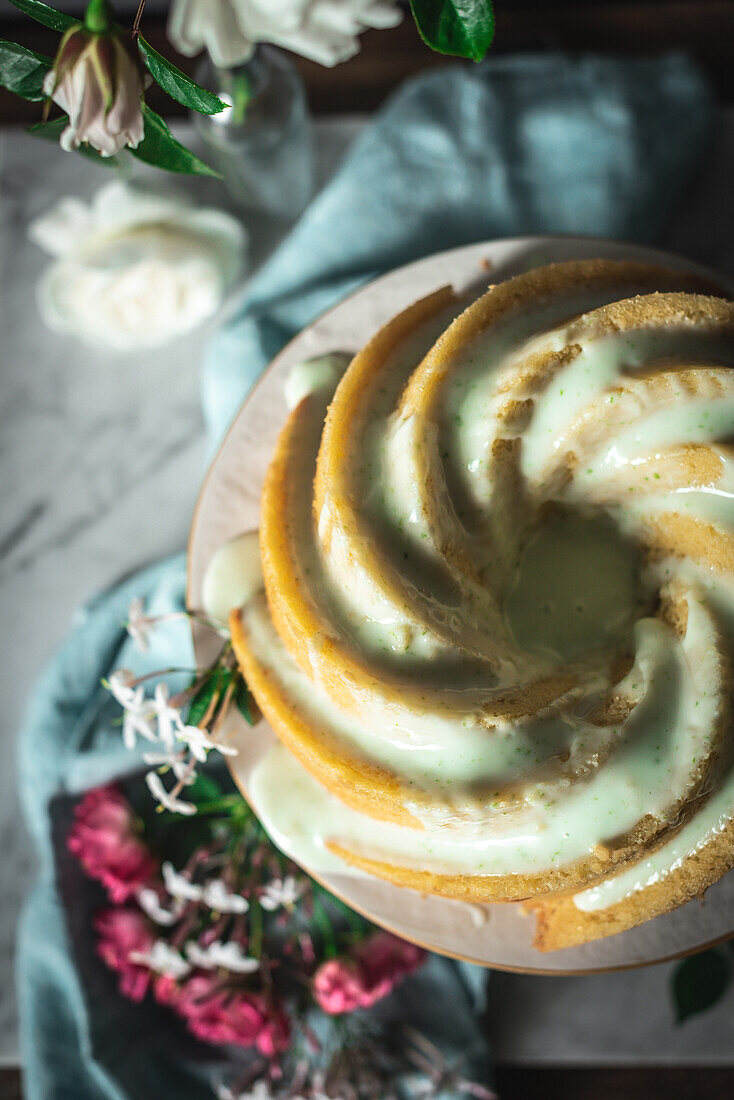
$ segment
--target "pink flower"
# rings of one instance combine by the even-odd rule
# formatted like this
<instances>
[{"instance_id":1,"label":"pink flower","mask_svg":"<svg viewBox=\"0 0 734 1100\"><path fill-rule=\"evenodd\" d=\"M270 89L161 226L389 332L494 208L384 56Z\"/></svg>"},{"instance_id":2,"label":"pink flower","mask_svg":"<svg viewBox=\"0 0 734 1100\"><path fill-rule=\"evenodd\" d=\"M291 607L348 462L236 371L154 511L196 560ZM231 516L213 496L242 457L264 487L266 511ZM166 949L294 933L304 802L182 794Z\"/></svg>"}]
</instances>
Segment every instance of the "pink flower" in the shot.
<instances>
[{"instance_id":1,"label":"pink flower","mask_svg":"<svg viewBox=\"0 0 734 1100\"><path fill-rule=\"evenodd\" d=\"M196 1037L213 1044L231 1044L247 1048L256 1047L265 1055L270 1058L287 1049L290 1042L290 1030L287 1018L280 1010L270 1006L263 996L246 992L222 983L221 979L214 974L196 973L181 985L172 1005L185 1019L189 1028ZM171 992L166 989L162 994L167 995Z\"/></svg>"},{"instance_id":2,"label":"pink flower","mask_svg":"<svg viewBox=\"0 0 734 1100\"><path fill-rule=\"evenodd\" d=\"M313 978L313 990L316 1001L325 1012L336 1015L371 1006L390 993L401 980L420 966L425 958L425 951L388 933L378 932L362 943L352 957L330 960L319 967Z\"/></svg>"},{"instance_id":3,"label":"pink flower","mask_svg":"<svg viewBox=\"0 0 734 1100\"><path fill-rule=\"evenodd\" d=\"M126 146L136 148L144 137L144 122L142 112L143 81L140 68L127 49L121 38L115 33L94 33L79 24L70 28L63 37L54 65L45 79L44 90L69 116L69 123L61 135L60 144L67 151L77 148L82 143L87 143L105 156L113 156Z\"/></svg>"},{"instance_id":4,"label":"pink flower","mask_svg":"<svg viewBox=\"0 0 734 1100\"><path fill-rule=\"evenodd\" d=\"M168 974L161 974L154 977L153 988L153 993L156 1000L163 1005L175 1009L179 1009L179 1002L183 993L183 987L179 980Z\"/></svg>"},{"instance_id":5,"label":"pink flower","mask_svg":"<svg viewBox=\"0 0 734 1100\"><path fill-rule=\"evenodd\" d=\"M313 990L316 1001L325 1012L335 1015L349 1012L372 1003L368 997L364 982L356 964L350 959L332 959L322 964L315 973L313 980Z\"/></svg>"},{"instance_id":6,"label":"pink flower","mask_svg":"<svg viewBox=\"0 0 734 1100\"><path fill-rule=\"evenodd\" d=\"M377 932L362 943L357 951L357 957L361 968L373 983L388 980L394 985L421 966L426 958L426 950L386 932Z\"/></svg>"},{"instance_id":7,"label":"pink flower","mask_svg":"<svg viewBox=\"0 0 734 1100\"><path fill-rule=\"evenodd\" d=\"M67 841L68 848L77 857L89 876L102 882L111 900L117 904L124 902L157 871L158 865L146 846L134 831L134 817L129 804L118 789L112 786L96 788L88 792L74 810L75 819Z\"/></svg>"},{"instance_id":8,"label":"pink flower","mask_svg":"<svg viewBox=\"0 0 734 1100\"><path fill-rule=\"evenodd\" d=\"M105 964L120 975L119 990L125 996L134 1001L141 1001L147 991L151 974L147 968L131 961L130 954L138 952L148 953L152 948L156 937L151 925L138 909L119 907L100 911L94 921L94 929L98 936L97 951Z\"/></svg>"},{"instance_id":9,"label":"pink flower","mask_svg":"<svg viewBox=\"0 0 734 1100\"><path fill-rule=\"evenodd\" d=\"M278 1009L272 1008L267 1016L266 1021L256 1040L256 1046L263 1055L272 1060L279 1054L288 1050L291 1041L289 1021L283 1012Z\"/></svg>"}]
</instances>

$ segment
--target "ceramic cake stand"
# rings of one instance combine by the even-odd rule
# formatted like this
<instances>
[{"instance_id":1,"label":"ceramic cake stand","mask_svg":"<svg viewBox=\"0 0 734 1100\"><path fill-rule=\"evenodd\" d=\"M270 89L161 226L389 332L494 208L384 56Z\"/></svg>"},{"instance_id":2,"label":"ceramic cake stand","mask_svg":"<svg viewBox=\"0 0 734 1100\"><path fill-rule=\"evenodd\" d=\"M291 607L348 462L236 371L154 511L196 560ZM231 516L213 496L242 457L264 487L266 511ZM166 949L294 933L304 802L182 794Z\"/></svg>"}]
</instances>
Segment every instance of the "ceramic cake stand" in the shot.
<instances>
[{"instance_id":1,"label":"ceramic cake stand","mask_svg":"<svg viewBox=\"0 0 734 1100\"><path fill-rule=\"evenodd\" d=\"M449 282L458 291L476 288L478 294L490 283L552 261L582 258L633 259L701 271L684 260L650 249L600 240L546 237L503 240L478 244L434 255L388 274L355 293L305 329L273 361L240 409L209 471L199 497L190 534L188 566L188 598L190 607L200 607L203 579L207 565L218 548L233 537L258 526L261 487L277 436L287 415L283 384L292 366L308 358L332 351L356 351L391 317L417 299ZM691 953L734 934L734 871L712 887L703 901L696 900L629 931L590 944L549 953L538 952L532 945L534 917L522 914L519 904L472 905L418 893L341 865L337 872L304 866L332 892L379 925L435 951L501 969L550 974L580 973L640 966ZM246 797L251 770L273 744L274 734L264 721L251 728L238 714L232 743L240 750L231 763L234 778ZM212 658L214 639L197 627L194 640L199 662ZM262 820L289 855L297 859L274 813ZM702 272L716 282L715 274ZM283 805L289 797L284 788Z\"/></svg>"}]
</instances>

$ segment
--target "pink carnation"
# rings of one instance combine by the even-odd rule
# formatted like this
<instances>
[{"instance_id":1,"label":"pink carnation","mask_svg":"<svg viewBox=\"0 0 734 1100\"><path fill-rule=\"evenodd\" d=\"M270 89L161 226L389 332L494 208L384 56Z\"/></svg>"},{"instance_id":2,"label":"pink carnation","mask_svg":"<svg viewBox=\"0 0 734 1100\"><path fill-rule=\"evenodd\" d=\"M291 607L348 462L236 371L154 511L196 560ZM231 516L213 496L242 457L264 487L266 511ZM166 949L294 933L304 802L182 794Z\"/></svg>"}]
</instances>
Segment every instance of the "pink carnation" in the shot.
<instances>
[{"instance_id":1,"label":"pink carnation","mask_svg":"<svg viewBox=\"0 0 734 1100\"><path fill-rule=\"evenodd\" d=\"M158 870L158 864L135 831L135 819L128 802L115 786L91 789L75 808L74 821L67 842L69 850L77 857L88 874L103 883L111 900L117 904L124 902Z\"/></svg>"},{"instance_id":2,"label":"pink carnation","mask_svg":"<svg viewBox=\"0 0 734 1100\"><path fill-rule=\"evenodd\" d=\"M180 1000L182 996L182 986L180 981L168 974L159 974L154 978L153 985L153 993L156 1000L161 1004L178 1010Z\"/></svg>"},{"instance_id":3,"label":"pink carnation","mask_svg":"<svg viewBox=\"0 0 734 1100\"><path fill-rule=\"evenodd\" d=\"M288 1021L283 1013L271 1007L261 995L249 993L228 986L215 974L196 973L179 986L178 994L169 1001L185 1019L191 1032L202 1040L216 1044L230 1044L248 1048L255 1047L270 1058L287 1049L290 1043L290 1031ZM162 990L163 996L170 994L170 990Z\"/></svg>"},{"instance_id":4,"label":"pink carnation","mask_svg":"<svg viewBox=\"0 0 734 1100\"><path fill-rule=\"evenodd\" d=\"M150 979L150 971L144 966L131 962L130 955L137 952L149 953L156 939L151 924L138 909L120 907L100 911L94 921L94 928L98 936L97 952L107 966L120 975L119 988L123 995L134 1001L141 1001L147 990Z\"/></svg>"},{"instance_id":5,"label":"pink carnation","mask_svg":"<svg viewBox=\"0 0 734 1100\"><path fill-rule=\"evenodd\" d=\"M313 990L316 1001L325 1012L335 1015L369 1007L390 993L401 980L420 966L425 958L425 952L420 948L385 932L378 932L362 943L355 952L353 957L330 960L319 967L313 978Z\"/></svg>"},{"instance_id":6,"label":"pink carnation","mask_svg":"<svg viewBox=\"0 0 734 1100\"><path fill-rule=\"evenodd\" d=\"M356 964L350 959L332 959L321 965L316 972L313 979L313 990L316 1001L325 1012L335 1015L349 1012L372 1003L367 997L365 986Z\"/></svg>"}]
</instances>

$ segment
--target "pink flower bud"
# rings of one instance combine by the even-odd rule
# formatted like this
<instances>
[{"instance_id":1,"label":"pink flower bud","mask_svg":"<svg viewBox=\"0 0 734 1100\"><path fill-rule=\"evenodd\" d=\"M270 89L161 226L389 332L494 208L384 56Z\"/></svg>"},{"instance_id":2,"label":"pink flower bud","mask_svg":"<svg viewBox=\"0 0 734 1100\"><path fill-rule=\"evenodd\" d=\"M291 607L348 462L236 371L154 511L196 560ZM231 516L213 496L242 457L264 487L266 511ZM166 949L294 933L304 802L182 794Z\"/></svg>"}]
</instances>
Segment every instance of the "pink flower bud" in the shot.
<instances>
[{"instance_id":1,"label":"pink flower bud","mask_svg":"<svg viewBox=\"0 0 734 1100\"><path fill-rule=\"evenodd\" d=\"M216 974L197 972L180 984L175 992L169 987L156 989L156 995L161 1002L170 1004L185 1020L189 1029L196 1037L213 1044L225 1044L257 1049L270 1060L287 1049L290 1043L290 1028L287 1018L280 1009L270 1003L260 993L249 993L222 981Z\"/></svg>"},{"instance_id":2,"label":"pink flower bud","mask_svg":"<svg viewBox=\"0 0 734 1100\"><path fill-rule=\"evenodd\" d=\"M115 786L91 789L74 809L74 821L67 840L68 849L75 855L89 875L103 884L111 900L117 904L124 902L157 872L158 864L144 843L135 833L133 813L128 802Z\"/></svg>"},{"instance_id":3,"label":"pink flower bud","mask_svg":"<svg viewBox=\"0 0 734 1100\"><path fill-rule=\"evenodd\" d=\"M183 987L179 981L169 974L160 974L155 977L153 983L153 993L156 1000L161 1004L171 1008L177 1009L182 995Z\"/></svg>"},{"instance_id":4,"label":"pink flower bud","mask_svg":"<svg viewBox=\"0 0 734 1100\"><path fill-rule=\"evenodd\" d=\"M98 936L97 952L107 966L119 974L119 989L123 995L134 1001L142 1000L148 988L152 972L147 967L131 961L130 955L139 953L146 954L151 950L156 938L152 926L139 910L131 908L114 908L100 912L95 918L94 929Z\"/></svg>"},{"instance_id":5,"label":"pink flower bud","mask_svg":"<svg viewBox=\"0 0 734 1100\"><path fill-rule=\"evenodd\" d=\"M332 959L322 964L315 973L313 980L313 989L315 998L320 1007L329 1014L336 1015L350 1012L373 1003L371 996L355 963L347 959Z\"/></svg>"},{"instance_id":6,"label":"pink flower bud","mask_svg":"<svg viewBox=\"0 0 734 1100\"><path fill-rule=\"evenodd\" d=\"M69 124L61 135L60 144L66 151L77 148L81 143L88 143L104 156L113 156L125 147L136 148L144 136L144 125L142 111L143 82L141 70L117 34L93 34L80 25L70 29L62 40L53 69L46 76L44 90L69 116Z\"/></svg>"},{"instance_id":7,"label":"pink flower bud","mask_svg":"<svg viewBox=\"0 0 734 1100\"><path fill-rule=\"evenodd\" d=\"M319 967L313 978L313 990L316 1001L325 1012L334 1015L351 1012L356 1009L369 1007L389 994L402 979L420 966L425 958L425 951L388 933L378 932L362 943L351 957L330 960Z\"/></svg>"}]
</instances>

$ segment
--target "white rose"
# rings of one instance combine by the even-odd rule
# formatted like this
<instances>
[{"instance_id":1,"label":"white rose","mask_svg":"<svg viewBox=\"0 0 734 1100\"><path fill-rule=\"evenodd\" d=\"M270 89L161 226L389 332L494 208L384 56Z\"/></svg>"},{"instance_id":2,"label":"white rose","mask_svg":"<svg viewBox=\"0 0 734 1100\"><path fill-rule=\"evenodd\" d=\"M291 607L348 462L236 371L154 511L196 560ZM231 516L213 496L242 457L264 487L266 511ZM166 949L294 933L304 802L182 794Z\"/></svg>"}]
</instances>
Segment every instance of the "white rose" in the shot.
<instances>
[{"instance_id":1,"label":"white rose","mask_svg":"<svg viewBox=\"0 0 734 1100\"><path fill-rule=\"evenodd\" d=\"M117 180L100 189L89 204L77 198L65 198L29 226L30 238L57 259L40 278L37 289L38 307L46 324L56 331L76 336L86 342L122 350L156 347L197 326L216 312L241 269L246 240L244 229L236 219L216 209L198 209L179 199L147 193Z\"/></svg>"},{"instance_id":2,"label":"white rose","mask_svg":"<svg viewBox=\"0 0 734 1100\"><path fill-rule=\"evenodd\" d=\"M403 17L394 0L173 0L167 31L172 42L181 53L191 57L206 48L216 66L227 68L249 59L257 42L267 42L288 49L323 65L331 67L353 56L359 48L357 35L369 28L384 29L398 24Z\"/></svg>"}]
</instances>

